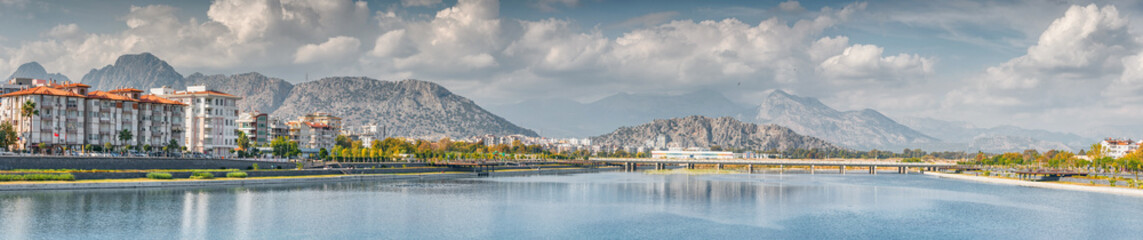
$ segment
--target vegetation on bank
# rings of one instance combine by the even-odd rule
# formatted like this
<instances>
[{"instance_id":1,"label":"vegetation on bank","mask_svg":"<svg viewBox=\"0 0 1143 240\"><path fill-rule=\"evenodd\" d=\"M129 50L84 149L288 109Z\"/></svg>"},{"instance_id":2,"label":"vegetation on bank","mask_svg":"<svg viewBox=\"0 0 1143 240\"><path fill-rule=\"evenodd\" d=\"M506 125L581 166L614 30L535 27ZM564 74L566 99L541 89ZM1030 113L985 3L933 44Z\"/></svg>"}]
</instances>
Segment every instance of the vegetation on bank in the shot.
<instances>
[{"instance_id":1,"label":"vegetation on bank","mask_svg":"<svg viewBox=\"0 0 1143 240\"><path fill-rule=\"evenodd\" d=\"M215 177L212 173L204 171L195 171L197 172L192 172L190 179L212 179Z\"/></svg>"},{"instance_id":2,"label":"vegetation on bank","mask_svg":"<svg viewBox=\"0 0 1143 240\"><path fill-rule=\"evenodd\" d=\"M247 178L248 176L249 175L245 172L240 172L230 172L226 174L226 177L229 178Z\"/></svg>"},{"instance_id":3,"label":"vegetation on bank","mask_svg":"<svg viewBox=\"0 0 1143 240\"><path fill-rule=\"evenodd\" d=\"M0 174L0 182L7 181L75 181L75 176L71 174L5 174Z\"/></svg>"},{"instance_id":4,"label":"vegetation on bank","mask_svg":"<svg viewBox=\"0 0 1143 240\"><path fill-rule=\"evenodd\" d=\"M173 175L171 173L159 172L151 172L146 175L147 178L152 179L173 179Z\"/></svg>"}]
</instances>

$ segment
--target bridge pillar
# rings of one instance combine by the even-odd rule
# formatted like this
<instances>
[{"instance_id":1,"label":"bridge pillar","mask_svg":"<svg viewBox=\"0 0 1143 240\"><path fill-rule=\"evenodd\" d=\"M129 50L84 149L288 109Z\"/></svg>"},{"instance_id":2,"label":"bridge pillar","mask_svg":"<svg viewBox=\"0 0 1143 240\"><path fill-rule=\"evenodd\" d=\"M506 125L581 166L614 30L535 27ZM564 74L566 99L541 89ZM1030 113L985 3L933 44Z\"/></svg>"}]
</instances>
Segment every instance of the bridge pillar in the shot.
<instances>
[{"instance_id":1,"label":"bridge pillar","mask_svg":"<svg viewBox=\"0 0 1143 240\"><path fill-rule=\"evenodd\" d=\"M752 164L750 164L746 167L748 167L748 173L753 174L754 172L754 165Z\"/></svg>"},{"instance_id":2,"label":"bridge pillar","mask_svg":"<svg viewBox=\"0 0 1143 240\"><path fill-rule=\"evenodd\" d=\"M846 166L842 165L843 166L839 166L839 170L840 174L845 174L846 170Z\"/></svg>"},{"instance_id":3,"label":"bridge pillar","mask_svg":"<svg viewBox=\"0 0 1143 240\"><path fill-rule=\"evenodd\" d=\"M871 166L873 165L869 166L869 174L872 175L876 175L876 166Z\"/></svg>"},{"instance_id":4,"label":"bridge pillar","mask_svg":"<svg viewBox=\"0 0 1143 240\"><path fill-rule=\"evenodd\" d=\"M720 164L716 164L716 169L718 170L722 170L723 168L723 164L719 163Z\"/></svg>"},{"instance_id":5,"label":"bridge pillar","mask_svg":"<svg viewBox=\"0 0 1143 240\"><path fill-rule=\"evenodd\" d=\"M809 173L812 174L814 174L815 170L815 165L810 165L809 169Z\"/></svg>"},{"instance_id":6,"label":"bridge pillar","mask_svg":"<svg viewBox=\"0 0 1143 240\"><path fill-rule=\"evenodd\" d=\"M779 173L781 173L779 174L784 173L784 165L781 165L780 163L779 168Z\"/></svg>"}]
</instances>

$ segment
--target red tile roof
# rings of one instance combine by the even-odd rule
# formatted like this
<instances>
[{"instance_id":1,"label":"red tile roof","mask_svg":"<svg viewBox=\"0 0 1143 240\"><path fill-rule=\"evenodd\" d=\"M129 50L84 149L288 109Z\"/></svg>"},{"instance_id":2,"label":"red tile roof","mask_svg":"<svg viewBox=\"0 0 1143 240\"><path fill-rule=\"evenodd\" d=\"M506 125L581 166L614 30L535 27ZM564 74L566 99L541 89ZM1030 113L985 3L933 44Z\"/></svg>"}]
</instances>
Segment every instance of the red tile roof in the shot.
<instances>
[{"instance_id":1,"label":"red tile roof","mask_svg":"<svg viewBox=\"0 0 1143 240\"><path fill-rule=\"evenodd\" d=\"M68 91L43 86L27 89L18 91L2 95L0 97L6 97L28 95L49 95L54 96L77 97L84 97L84 96Z\"/></svg>"},{"instance_id":2,"label":"red tile roof","mask_svg":"<svg viewBox=\"0 0 1143 240\"><path fill-rule=\"evenodd\" d=\"M125 101L139 101L132 98L124 96L101 91L93 91L88 93L87 98L100 99L114 100Z\"/></svg>"},{"instance_id":3,"label":"red tile roof","mask_svg":"<svg viewBox=\"0 0 1143 240\"><path fill-rule=\"evenodd\" d=\"M163 104L182 105L187 105L181 102L172 100L171 100L154 95L150 94L146 95L140 96L140 102L155 103Z\"/></svg>"},{"instance_id":4,"label":"red tile roof","mask_svg":"<svg viewBox=\"0 0 1143 240\"><path fill-rule=\"evenodd\" d=\"M205 94L214 95L218 95L228 97L241 98L239 97L225 93L212 90L206 90L208 91L187 92L178 92L174 94L171 95L173 96L192 95Z\"/></svg>"},{"instance_id":5,"label":"red tile roof","mask_svg":"<svg viewBox=\"0 0 1143 240\"><path fill-rule=\"evenodd\" d=\"M131 88L124 88L122 89L117 89L108 91L108 92L113 93L132 92L139 92L139 93L143 92L142 90Z\"/></svg>"},{"instance_id":6,"label":"red tile roof","mask_svg":"<svg viewBox=\"0 0 1143 240\"><path fill-rule=\"evenodd\" d=\"M61 86L64 88L82 87L83 88L90 88L90 86L85 84L79 83L71 83L73 84L68 84Z\"/></svg>"}]
</instances>

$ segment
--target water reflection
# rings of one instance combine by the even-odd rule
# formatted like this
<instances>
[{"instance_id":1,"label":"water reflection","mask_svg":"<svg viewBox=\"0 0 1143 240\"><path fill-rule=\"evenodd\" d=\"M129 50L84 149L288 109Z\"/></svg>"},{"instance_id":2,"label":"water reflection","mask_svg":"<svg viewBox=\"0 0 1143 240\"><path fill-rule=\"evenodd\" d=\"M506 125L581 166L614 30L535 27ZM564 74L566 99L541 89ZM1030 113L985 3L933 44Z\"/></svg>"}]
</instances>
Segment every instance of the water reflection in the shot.
<instances>
[{"instance_id":1,"label":"water reflection","mask_svg":"<svg viewBox=\"0 0 1143 240\"><path fill-rule=\"evenodd\" d=\"M544 176L433 181L336 183L259 187L101 190L97 191L0 192L0 228L3 238L121 239L126 238L239 239L288 238L383 239L396 238L447 239L493 238L497 239L666 238L700 235L711 238L745 238L762 234L777 238L837 238L849 236L857 225L875 231L858 233L870 238L1010 238L1012 233L1030 237L1059 238L1123 238L1143 229L1143 201L1131 197L968 183L911 175L711 175L701 176L604 173L566 176ZM970 229L950 233L949 229Z\"/></svg>"}]
</instances>

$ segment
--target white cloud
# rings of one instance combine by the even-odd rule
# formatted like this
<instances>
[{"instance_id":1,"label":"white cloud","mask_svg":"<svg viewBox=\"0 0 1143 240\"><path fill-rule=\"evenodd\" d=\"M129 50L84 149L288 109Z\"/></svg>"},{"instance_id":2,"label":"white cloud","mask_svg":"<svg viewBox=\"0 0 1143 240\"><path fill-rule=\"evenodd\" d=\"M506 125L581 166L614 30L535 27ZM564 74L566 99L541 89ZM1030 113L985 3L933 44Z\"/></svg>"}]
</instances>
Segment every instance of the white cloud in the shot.
<instances>
[{"instance_id":1,"label":"white cloud","mask_svg":"<svg viewBox=\"0 0 1143 240\"><path fill-rule=\"evenodd\" d=\"M629 19L614 25L615 27L624 28L644 27L648 27L658 25L666 22L675 17L679 15L679 12L673 11L669 11L665 12L660 12L652 13L637 17Z\"/></svg>"},{"instance_id":2,"label":"white cloud","mask_svg":"<svg viewBox=\"0 0 1143 240\"><path fill-rule=\"evenodd\" d=\"M857 44L846 48L841 54L828 58L819 65L818 70L825 76L830 78L851 80L898 81L912 80L906 78L919 78L932 73L932 66L933 60L915 55L901 54L894 56L883 56L884 49L878 46Z\"/></svg>"},{"instance_id":3,"label":"white cloud","mask_svg":"<svg viewBox=\"0 0 1143 240\"><path fill-rule=\"evenodd\" d=\"M342 36L329 38L326 42L319 44L309 44L299 47L295 55L294 63L298 63L333 62L341 62L355 58L361 43L358 39L352 37Z\"/></svg>"},{"instance_id":4,"label":"white cloud","mask_svg":"<svg viewBox=\"0 0 1143 240\"><path fill-rule=\"evenodd\" d=\"M77 39L83 37L84 33L79 29L78 25L74 24L64 24L58 25L45 33L46 36L58 39L62 39L66 40L71 39Z\"/></svg>"},{"instance_id":5,"label":"white cloud","mask_svg":"<svg viewBox=\"0 0 1143 240\"><path fill-rule=\"evenodd\" d=\"M556 11L558 6L556 5L562 5L566 7L573 7L578 6L580 0L536 0L534 6L538 9L542 11L549 12Z\"/></svg>"},{"instance_id":6,"label":"white cloud","mask_svg":"<svg viewBox=\"0 0 1143 240\"><path fill-rule=\"evenodd\" d=\"M794 12L806 10L800 5L801 4L797 1L792 0L790 1L783 2L779 4L779 9L783 10L781 11Z\"/></svg>"},{"instance_id":7,"label":"white cloud","mask_svg":"<svg viewBox=\"0 0 1143 240\"><path fill-rule=\"evenodd\" d=\"M434 6L442 3L442 0L401 0L402 5L405 6L414 6L425 7Z\"/></svg>"}]
</instances>

